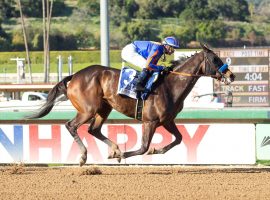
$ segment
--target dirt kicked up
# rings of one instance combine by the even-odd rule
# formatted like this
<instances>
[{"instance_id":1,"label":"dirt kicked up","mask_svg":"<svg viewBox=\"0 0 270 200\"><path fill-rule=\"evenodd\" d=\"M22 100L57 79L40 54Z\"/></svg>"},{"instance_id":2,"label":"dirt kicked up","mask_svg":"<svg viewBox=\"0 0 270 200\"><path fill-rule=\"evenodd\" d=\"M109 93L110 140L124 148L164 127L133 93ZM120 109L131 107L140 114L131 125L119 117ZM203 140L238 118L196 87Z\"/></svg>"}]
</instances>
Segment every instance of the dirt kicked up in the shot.
<instances>
[{"instance_id":1,"label":"dirt kicked up","mask_svg":"<svg viewBox=\"0 0 270 200\"><path fill-rule=\"evenodd\" d=\"M253 199L270 199L270 168L266 167L250 166L160 166L98 166L72 167L28 167L21 165L13 165L9 166L0 166L0 199L66 199L118 199L158 199L162 200L167 199L193 199L216 199Z\"/></svg>"}]
</instances>

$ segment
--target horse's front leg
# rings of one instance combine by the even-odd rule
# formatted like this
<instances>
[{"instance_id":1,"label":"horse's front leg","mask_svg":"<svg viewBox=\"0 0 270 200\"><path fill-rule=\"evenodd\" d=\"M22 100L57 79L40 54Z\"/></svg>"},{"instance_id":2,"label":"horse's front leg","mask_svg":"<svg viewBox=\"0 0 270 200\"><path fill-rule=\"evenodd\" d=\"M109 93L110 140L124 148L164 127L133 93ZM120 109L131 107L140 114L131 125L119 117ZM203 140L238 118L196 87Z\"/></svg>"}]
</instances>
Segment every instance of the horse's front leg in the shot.
<instances>
[{"instance_id":1,"label":"horse's front leg","mask_svg":"<svg viewBox=\"0 0 270 200\"><path fill-rule=\"evenodd\" d=\"M143 125L142 141L141 148L135 151L124 152L122 155L122 158L126 158L137 155L141 155L145 153L146 153L149 148L151 141L155 132L157 126L157 122L156 121L154 122L144 122Z\"/></svg>"},{"instance_id":2,"label":"horse's front leg","mask_svg":"<svg viewBox=\"0 0 270 200\"><path fill-rule=\"evenodd\" d=\"M148 155L155 154L163 154L165 153L172 148L177 145L181 143L182 139L182 136L178 129L177 129L176 125L174 121L169 121L171 122L166 123L164 126L166 130L175 136L175 140L171 143L164 147L159 149L152 148L149 150Z\"/></svg>"}]
</instances>

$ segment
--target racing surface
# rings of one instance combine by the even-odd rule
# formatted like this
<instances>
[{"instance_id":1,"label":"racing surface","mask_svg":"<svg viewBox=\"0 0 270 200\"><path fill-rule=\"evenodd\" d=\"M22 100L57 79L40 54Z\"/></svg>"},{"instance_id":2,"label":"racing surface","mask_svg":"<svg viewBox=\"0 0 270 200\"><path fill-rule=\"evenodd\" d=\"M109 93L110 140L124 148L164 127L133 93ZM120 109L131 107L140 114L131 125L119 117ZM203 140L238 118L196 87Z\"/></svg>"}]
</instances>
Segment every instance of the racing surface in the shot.
<instances>
[{"instance_id":1,"label":"racing surface","mask_svg":"<svg viewBox=\"0 0 270 200\"><path fill-rule=\"evenodd\" d=\"M34 167L14 164L7 166L0 166L0 199L102 199L158 199L162 200L167 199L216 199L270 199L270 168L266 167L250 166L152 166L94 166L76 167L72 166L64 167Z\"/></svg>"}]
</instances>

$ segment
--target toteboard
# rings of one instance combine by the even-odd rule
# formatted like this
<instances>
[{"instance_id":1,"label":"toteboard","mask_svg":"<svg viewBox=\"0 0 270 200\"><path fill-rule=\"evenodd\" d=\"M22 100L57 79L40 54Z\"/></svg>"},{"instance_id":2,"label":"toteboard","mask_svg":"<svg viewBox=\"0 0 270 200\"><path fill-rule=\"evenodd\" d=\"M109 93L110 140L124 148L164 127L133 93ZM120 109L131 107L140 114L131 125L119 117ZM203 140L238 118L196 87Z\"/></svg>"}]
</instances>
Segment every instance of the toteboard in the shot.
<instances>
[{"instance_id":1,"label":"toteboard","mask_svg":"<svg viewBox=\"0 0 270 200\"><path fill-rule=\"evenodd\" d=\"M222 60L230 65L230 68L236 76L235 82L228 86L215 81L214 87L214 91L225 94L225 98L227 93L232 91L233 97L233 106L269 106L269 49L235 49L225 50L223 49L217 52L222 59Z\"/></svg>"}]
</instances>

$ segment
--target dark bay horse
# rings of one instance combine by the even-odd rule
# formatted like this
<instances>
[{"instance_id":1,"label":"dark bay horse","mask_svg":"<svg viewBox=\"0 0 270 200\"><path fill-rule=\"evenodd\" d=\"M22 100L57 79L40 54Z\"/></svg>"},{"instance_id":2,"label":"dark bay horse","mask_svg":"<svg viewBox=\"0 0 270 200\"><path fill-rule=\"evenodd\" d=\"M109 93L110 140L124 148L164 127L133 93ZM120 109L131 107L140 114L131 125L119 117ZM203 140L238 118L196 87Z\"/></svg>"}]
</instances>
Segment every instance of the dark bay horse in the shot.
<instances>
[{"instance_id":1,"label":"dark bay horse","mask_svg":"<svg viewBox=\"0 0 270 200\"><path fill-rule=\"evenodd\" d=\"M141 155L147 152L150 154L163 154L176 145L181 143L182 136L176 126L174 120L177 114L182 110L184 101L187 96L197 81L201 76L210 76L227 84L234 81L235 75L228 69L222 72L217 71L224 63L214 52L204 45L202 45L203 50L197 53L187 60L182 64L175 62L173 72L164 76L163 81L156 87L152 93L144 103L142 120L143 126L143 132L141 148L135 151L125 152L121 152L117 144L112 141L101 133L101 127L113 108L131 118L135 118L135 112L136 100L119 95L117 95L117 89L120 70L96 65L85 68L72 75L65 78L54 86L54 88L49 92L47 101L38 112L27 118L29 119L40 118L48 114L56 103L61 100L63 95L70 100L73 105L77 110L77 116L65 124L70 133L79 146L82 154L80 161L81 166L85 164L87 159L87 150L77 133L77 129L83 124L90 123L88 131L89 133L107 144L112 149L108 158L116 158L120 161L122 158L126 158L137 155ZM157 127L164 126L166 130L175 136L175 140L171 143L164 147L159 149L151 149L148 151L150 143Z\"/></svg>"}]
</instances>

